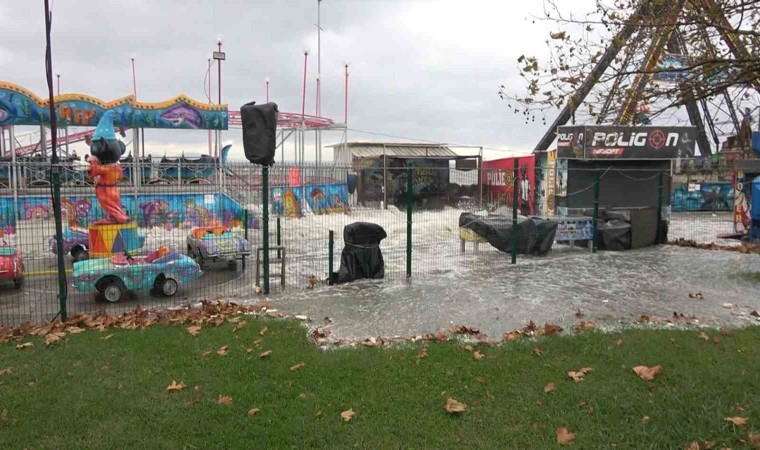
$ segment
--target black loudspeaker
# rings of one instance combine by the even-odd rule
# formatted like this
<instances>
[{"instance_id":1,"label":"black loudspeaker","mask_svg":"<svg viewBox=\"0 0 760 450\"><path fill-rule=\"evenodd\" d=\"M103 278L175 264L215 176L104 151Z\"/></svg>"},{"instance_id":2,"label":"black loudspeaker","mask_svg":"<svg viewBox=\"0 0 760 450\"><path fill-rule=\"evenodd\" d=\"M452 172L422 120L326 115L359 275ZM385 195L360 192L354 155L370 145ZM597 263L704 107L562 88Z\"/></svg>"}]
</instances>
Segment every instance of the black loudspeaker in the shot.
<instances>
[{"instance_id":1,"label":"black loudspeaker","mask_svg":"<svg viewBox=\"0 0 760 450\"><path fill-rule=\"evenodd\" d=\"M256 106L255 101L242 106L240 109L242 121L244 150L246 158L252 163L267 166L273 166L275 159L277 118L278 108L275 103L268 103Z\"/></svg>"}]
</instances>

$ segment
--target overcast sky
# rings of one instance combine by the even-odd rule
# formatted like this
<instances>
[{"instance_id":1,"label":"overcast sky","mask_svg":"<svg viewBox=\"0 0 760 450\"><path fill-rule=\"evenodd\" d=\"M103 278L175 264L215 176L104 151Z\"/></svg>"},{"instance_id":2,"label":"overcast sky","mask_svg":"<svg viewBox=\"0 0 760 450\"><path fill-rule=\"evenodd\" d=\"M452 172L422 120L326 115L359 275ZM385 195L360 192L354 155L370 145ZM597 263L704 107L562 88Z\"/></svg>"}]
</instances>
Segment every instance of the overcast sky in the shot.
<instances>
[{"instance_id":1,"label":"overcast sky","mask_svg":"<svg viewBox=\"0 0 760 450\"><path fill-rule=\"evenodd\" d=\"M485 156L493 158L531 150L545 130L539 123L527 125L509 111L497 94L500 83L522 89L515 60L522 54L545 55L549 24L532 22L530 15L541 15L541 1L355 0L323 0L322 5L322 113L338 122L343 122L343 61L349 61L349 140L398 141L402 139L362 133L358 130L416 139L493 148ZM132 93L131 53L136 55L138 99L157 102L182 93L205 101L204 81L208 55L215 49L216 37L222 33L227 60L222 64L222 101L235 110L248 101L265 101L265 77L271 77L271 97L283 111L300 112L304 49L309 48L306 111L314 114L317 67L317 0L156 1L150 0L53 0L53 72L61 74L62 93L81 92L108 100ZM21 85L45 97L43 0L4 0L0 5L0 79ZM153 155L206 152L206 131L146 131L147 152ZM233 155L242 157L241 130L224 131L222 140L235 142ZM563 0L575 9L593 9L594 0ZM322 137L325 145L341 139L335 131ZM216 102L216 72L213 68L212 97Z\"/></svg>"}]
</instances>

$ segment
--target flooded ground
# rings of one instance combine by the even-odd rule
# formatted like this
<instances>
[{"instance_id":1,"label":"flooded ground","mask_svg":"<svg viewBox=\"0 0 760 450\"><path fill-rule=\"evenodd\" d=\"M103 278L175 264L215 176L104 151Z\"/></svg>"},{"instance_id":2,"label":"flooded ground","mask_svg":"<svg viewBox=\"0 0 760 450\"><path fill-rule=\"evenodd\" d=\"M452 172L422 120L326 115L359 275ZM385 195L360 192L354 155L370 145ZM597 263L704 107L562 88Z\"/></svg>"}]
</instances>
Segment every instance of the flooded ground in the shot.
<instances>
[{"instance_id":1,"label":"flooded ground","mask_svg":"<svg viewBox=\"0 0 760 450\"><path fill-rule=\"evenodd\" d=\"M509 256L484 243L476 254L469 242L465 253L461 252L457 221L460 211L454 209L416 213L413 226L413 279L406 281L406 214L392 208L282 220L282 243L287 253L285 290L273 279L271 300L280 311L308 315L315 319L332 318L334 336L350 338L415 334L433 332L452 323L477 327L492 337L525 325L530 320L571 325L579 308L585 315L584 319L613 325L622 320L630 322L642 314L670 317L675 312L698 317L701 323L746 324L754 319L747 314L760 308L760 256L721 251L708 251L668 246L628 252L601 252L593 255L587 250L556 245L550 255L544 258L519 256L517 266L509 265ZM18 291L9 286L0 288L0 322L7 324L54 319L59 311L55 260L46 246L46 237L53 234L51 222L26 223L17 240L24 253L27 275L25 287ZM254 302L264 298L255 294L254 260L249 260L246 269L205 268L202 279L183 286L177 296L170 299L150 296L148 292L136 292L132 297L116 304L95 303L93 295L69 289L68 313L107 311L113 315L135 308L196 303L207 298ZM383 225L389 236L381 244L386 266L386 280L331 287L320 284L315 290L307 290L309 276L326 279L328 254L328 230L335 230L335 270L339 269L343 228L346 224L365 220ZM703 242L738 242L717 239L718 234L732 231L730 213L673 213L669 239L685 238ZM143 229L147 237L146 250L167 244L182 250L188 230ZM260 230L249 230L253 247L260 240ZM702 292L704 300L689 299L688 293Z\"/></svg>"},{"instance_id":2,"label":"flooded ground","mask_svg":"<svg viewBox=\"0 0 760 450\"><path fill-rule=\"evenodd\" d=\"M356 339L371 336L412 335L447 328L452 324L473 326L493 338L524 325L530 320L540 323L551 322L567 327L578 321L575 314L579 309L585 315L584 320L594 320L613 325L619 321L632 321L643 315L671 317L674 312L697 317L700 323L742 325L756 321L749 313L760 308L760 257L730 252L708 251L666 246L622 253L604 252L593 254L580 250L560 249L547 258L523 258L513 267L506 258L485 270L459 270L433 277L391 282L364 282L286 295L273 299L276 307L283 312L306 314L315 319L329 317L333 320L332 331L336 337ZM703 300L690 299L688 293L703 293Z\"/></svg>"}]
</instances>

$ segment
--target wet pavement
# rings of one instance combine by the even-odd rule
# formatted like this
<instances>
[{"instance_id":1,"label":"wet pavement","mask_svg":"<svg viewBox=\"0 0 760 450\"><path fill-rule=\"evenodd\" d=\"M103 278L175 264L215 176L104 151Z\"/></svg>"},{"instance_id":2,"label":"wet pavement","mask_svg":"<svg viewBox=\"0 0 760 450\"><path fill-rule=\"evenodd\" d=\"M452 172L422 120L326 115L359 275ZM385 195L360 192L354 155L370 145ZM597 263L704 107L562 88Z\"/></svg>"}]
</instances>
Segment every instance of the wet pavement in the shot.
<instances>
[{"instance_id":1,"label":"wet pavement","mask_svg":"<svg viewBox=\"0 0 760 450\"><path fill-rule=\"evenodd\" d=\"M416 278L410 281L367 281L272 297L278 311L294 314L305 314L316 320L329 317L333 320L332 331L335 338L360 339L370 336L404 336L436 331L454 324L478 328L492 338L499 338L503 333L525 326L529 320L557 323L567 329L580 320L574 315L579 309L584 315L583 320L593 320L602 325L614 326L621 321L631 323L642 315L669 317L675 312L697 317L700 323L710 325L744 325L758 322L749 313L760 308L760 257L732 252L711 251L666 246L626 252L600 252L594 255L586 251L559 247L547 258L523 258L513 267L506 258L495 260L487 270L458 270L434 276ZM688 293L702 292L703 300L690 299Z\"/></svg>"}]
</instances>

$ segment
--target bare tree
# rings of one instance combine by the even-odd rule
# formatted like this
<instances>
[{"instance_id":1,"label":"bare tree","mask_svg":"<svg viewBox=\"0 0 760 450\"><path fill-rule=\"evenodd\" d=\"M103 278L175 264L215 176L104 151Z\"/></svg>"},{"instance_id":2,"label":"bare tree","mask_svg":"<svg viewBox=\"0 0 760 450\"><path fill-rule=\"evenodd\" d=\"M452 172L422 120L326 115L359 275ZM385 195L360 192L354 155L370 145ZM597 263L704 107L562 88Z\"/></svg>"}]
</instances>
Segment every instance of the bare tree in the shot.
<instances>
[{"instance_id":1,"label":"bare tree","mask_svg":"<svg viewBox=\"0 0 760 450\"><path fill-rule=\"evenodd\" d=\"M596 0L596 9L578 17L562 10L554 0L544 0L544 15L533 19L553 22L558 29L547 37L549 56L546 60L524 55L517 60L520 74L525 81L527 91L515 94L502 85L499 94L517 114L524 114L526 121L543 120L559 111L559 115L536 149L545 150L553 141L557 126L570 121L587 124L635 124L677 116L676 111L684 107L692 124L702 124L698 143L703 154L711 152L707 134L709 130L717 147L719 135L738 132L743 113L735 111L738 104L754 108L760 100L760 0Z\"/></svg>"}]
</instances>

